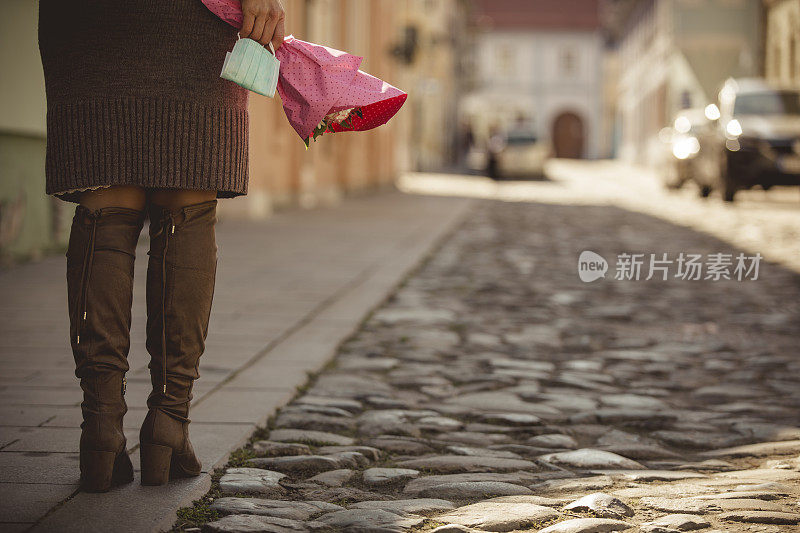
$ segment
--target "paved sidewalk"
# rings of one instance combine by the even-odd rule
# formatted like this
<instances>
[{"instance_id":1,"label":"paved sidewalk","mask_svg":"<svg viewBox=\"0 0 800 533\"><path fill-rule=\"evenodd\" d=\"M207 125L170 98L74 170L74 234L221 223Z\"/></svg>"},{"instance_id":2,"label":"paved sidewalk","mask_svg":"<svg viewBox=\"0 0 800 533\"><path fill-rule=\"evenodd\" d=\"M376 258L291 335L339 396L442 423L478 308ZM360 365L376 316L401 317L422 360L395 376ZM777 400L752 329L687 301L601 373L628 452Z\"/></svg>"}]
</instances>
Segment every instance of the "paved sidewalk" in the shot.
<instances>
[{"instance_id":1,"label":"paved sidewalk","mask_svg":"<svg viewBox=\"0 0 800 533\"><path fill-rule=\"evenodd\" d=\"M198 520L180 524L188 529L201 525L203 533L336 531L470 533L490 532L589 533L628 531L675 533L680 531L784 533L800 528L800 365L797 340L800 333L800 275L776 264L762 263L757 281L655 279L615 280L614 258L621 253L739 253L731 243L658 218L612 206L549 205L529 202L484 201L474 206L464 224L342 345L336 358L295 401L280 410L264 437L247 448L252 458L228 469L195 517L217 514L209 524ZM584 284L577 276L577 260L582 250L593 250L613 262L606 279Z\"/></svg>"},{"instance_id":2,"label":"paved sidewalk","mask_svg":"<svg viewBox=\"0 0 800 533\"><path fill-rule=\"evenodd\" d=\"M339 344L466 211L469 201L388 193L345 201L340 207L282 213L262 223L222 220L218 226L219 263L217 284L206 353L201 361L201 378L196 385L191 427L193 442L207 472L226 461L230 451L241 445L278 407L286 403L311 372L326 364ZM209 474L163 487L141 487L137 481L105 495L77 493L78 447L81 396L68 343L64 257L59 256L0 272L0 479L0 528L4 531L50 531L146 531L171 527L177 509L205 493L211 487ZM150 387L144 346L146 243L140 243L136 272L133 327L127 395L130 410L124 421L134 464L138 471L138 427L146 413L145 400Z\"/></svg>"}]
</instances>

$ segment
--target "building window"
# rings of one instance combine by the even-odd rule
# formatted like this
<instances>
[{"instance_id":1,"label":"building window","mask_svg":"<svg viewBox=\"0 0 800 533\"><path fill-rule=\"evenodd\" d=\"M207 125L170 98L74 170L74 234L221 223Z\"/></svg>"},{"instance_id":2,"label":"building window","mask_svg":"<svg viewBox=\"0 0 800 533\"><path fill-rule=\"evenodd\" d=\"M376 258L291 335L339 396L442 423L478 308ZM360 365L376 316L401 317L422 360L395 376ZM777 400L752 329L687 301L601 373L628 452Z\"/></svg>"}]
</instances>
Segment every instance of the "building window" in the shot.
<instances>
[{"instance_id":1,"label":"building window","mask_svg":"<svg viewBox=\"0 0 800 533\"><path fill-rule=\"evenodd\" d=\"M577 70L577 59L575 50L571 47L562 49L560 53L560 70L563 76L572 77Z\"/></svg>"},{"instance_id":2,"label":"building window","mask_svg":"<svg viewBox=\"0 0 800 533\"><path fill-rule=\"evenodd\" d=\"M498 74L505 76L510 76L515 70L515 65L516 61L515 50L508 44L498 45L496 49L496 63L498 67Z\"/></svg>"}]
</instances>

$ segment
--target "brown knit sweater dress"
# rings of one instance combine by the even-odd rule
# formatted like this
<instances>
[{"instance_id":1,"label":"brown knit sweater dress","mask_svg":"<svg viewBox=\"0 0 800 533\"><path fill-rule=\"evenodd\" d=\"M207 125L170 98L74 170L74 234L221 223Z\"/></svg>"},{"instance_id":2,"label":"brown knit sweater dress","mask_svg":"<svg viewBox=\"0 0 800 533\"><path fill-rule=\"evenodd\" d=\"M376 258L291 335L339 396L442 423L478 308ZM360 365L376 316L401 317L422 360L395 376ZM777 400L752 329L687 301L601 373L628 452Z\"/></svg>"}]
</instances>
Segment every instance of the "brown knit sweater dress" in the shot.
<instances>
[{"instance_id":1,"label":"brown knit sweater dress","mask_svg":"<svg viewBox=\"0 0 800 533\"><path fill-rule=\"evenodd\" d=\"M248 193L248 91L219 77L226 51L232 50L238 32L207 9L200 0L40 0L39 43L46 85L47 125L46 192L68 201L79 202L79 191L120 184L170 188L218 190L217 197L231 197Z\"/></svg>"}]
</instances>

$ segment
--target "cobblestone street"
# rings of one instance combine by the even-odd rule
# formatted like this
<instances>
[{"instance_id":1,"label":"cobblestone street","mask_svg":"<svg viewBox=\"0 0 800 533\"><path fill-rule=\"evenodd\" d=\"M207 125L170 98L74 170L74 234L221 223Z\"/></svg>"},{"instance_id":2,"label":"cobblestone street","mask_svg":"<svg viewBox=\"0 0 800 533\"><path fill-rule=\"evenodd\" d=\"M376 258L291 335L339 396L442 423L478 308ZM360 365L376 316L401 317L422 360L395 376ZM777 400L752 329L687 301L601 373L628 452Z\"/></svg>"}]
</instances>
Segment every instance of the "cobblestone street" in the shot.
<instances>
[{"instance_id":1,"label":"cobblestone street","mask_svg":"<svg viewBox=\"0 0 800 533\"><path fill-rule=\"evenodd\" d=\"M0 533L800 533L800 0L255 0L107 1L3 0L0 116Z\"/></svg>"},{"instance_id":2,"label":"cobblestone street","mask_svg":"<svg viewBox=\"0 0 800 533\"><path fill-rule=\"evenodd\" d=\"M338 356L233 457L201 504L179 512L178 528L208 532L395 531L537 531L555 533L718 531L789 532L800 528L800 359L798 355L800 276L782 264L762 261L757 280L615 280L612 266L605 279L583 284L576 273L579 252L589 249L608 259L623 253L740 253L735 245L688 227L611 205L590 206L479 200L463 222L340 349ZM779 247L778 259L787 259L787 247Z\"/></svg>"}]
</instances>

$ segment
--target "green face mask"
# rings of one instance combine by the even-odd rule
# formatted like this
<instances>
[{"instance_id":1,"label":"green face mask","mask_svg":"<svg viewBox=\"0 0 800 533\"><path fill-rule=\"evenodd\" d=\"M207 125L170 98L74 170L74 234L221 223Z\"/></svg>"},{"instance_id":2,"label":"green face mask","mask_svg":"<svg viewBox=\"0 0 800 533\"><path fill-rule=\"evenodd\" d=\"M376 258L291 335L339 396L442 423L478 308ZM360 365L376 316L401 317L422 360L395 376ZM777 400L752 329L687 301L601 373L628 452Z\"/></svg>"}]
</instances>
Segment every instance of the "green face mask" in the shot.
<instances>
[{"instance_id":1,"label":"green face mask","mask_svg":"<svg viewBox=\"0 0 800 533\"><path fill-rule=\"evenodd\" d=\"M268 52L260 43L248 38L240 38L236 43L232 51L227 53L225 58L220 76L256 93L270 97L274 96L277 84L280 62L275 56L273 45L268 43L272 53Z\"/></svg>"}]
</instances>

